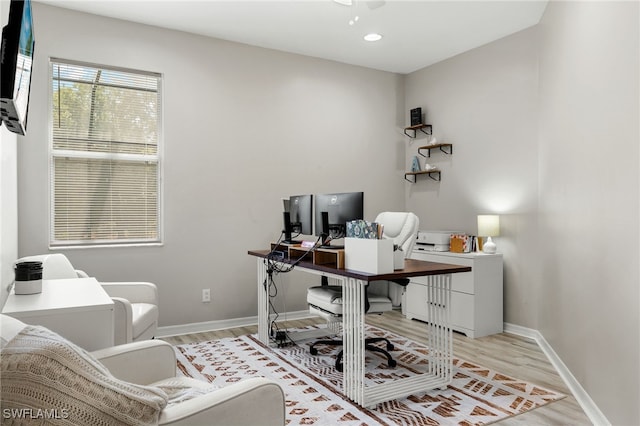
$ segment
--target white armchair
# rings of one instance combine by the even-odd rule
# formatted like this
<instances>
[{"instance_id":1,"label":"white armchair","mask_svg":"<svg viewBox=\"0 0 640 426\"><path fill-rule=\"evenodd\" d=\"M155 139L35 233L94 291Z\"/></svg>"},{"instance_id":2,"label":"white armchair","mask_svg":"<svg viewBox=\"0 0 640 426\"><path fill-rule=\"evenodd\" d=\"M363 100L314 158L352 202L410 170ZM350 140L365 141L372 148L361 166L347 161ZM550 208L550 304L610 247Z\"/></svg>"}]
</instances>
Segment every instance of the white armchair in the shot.
<instances>
[{"instance_id":1,"label":"white armchair","mask_svg":"<svg viewBox=\"0 0 640 426\"><path fill-rule=\"evenodd\" d=\"M107 418L117 411L112 405L118 403L126 407L121 416L136 415L136 405L150 400L156 403L153 423L163 425L285 425L285 398L282 388L275 382L265 378L251 378L214 390L209 383L186 377L176 377L177 364L174 349L170 344L159 340L135 342L88 353L59 336L50 334L39 335L31 331L24 340L19 338L27 325L11 317L0 315L0 324L3 349L1 359L3 383L2 392L3 409L15 407L48 410L77 418ZM65 365L65 379L56 386L59 376L51 376L49 370L37 367L30 372L28 363L35 360L41 365L49 365L47 361L54 358L56 364ZM86 398L70 405L59 404L60 401L73 400L74 387L79 383L95 391L87 393ZM168 406L162 398L166 389L184 389L190 397L172 401L169 397ZM48 386L49 392L29 392L32 388L40 389ZM134 392L134 398L120 389ZM79 378L72 376L77 369ZM112 401L111 405L102 403L107 400ZM118 394L116 398L108 397L114 393ZM22 393L29 395L26 399L21 397ZM68 352L73 356L63 357Z\"/></svg>"},{"instance_id":2,"label":"white armchair","mask_svg":"<svg viewBox=\"0 0 640 426\"><path fill-rule=\"evenodd\" d=\"M114 345L150 339L154 337L158 326L158 292L155 284L146 282L100 282L103 288L112 299L115 305L114 314ZM64 254L57 253L53 254L30 256L19 259L15 263L27 261L38 261L43 263L43 279L61 279L90 277L85 271L75 269Z\"/></svg>"}]
</instances>

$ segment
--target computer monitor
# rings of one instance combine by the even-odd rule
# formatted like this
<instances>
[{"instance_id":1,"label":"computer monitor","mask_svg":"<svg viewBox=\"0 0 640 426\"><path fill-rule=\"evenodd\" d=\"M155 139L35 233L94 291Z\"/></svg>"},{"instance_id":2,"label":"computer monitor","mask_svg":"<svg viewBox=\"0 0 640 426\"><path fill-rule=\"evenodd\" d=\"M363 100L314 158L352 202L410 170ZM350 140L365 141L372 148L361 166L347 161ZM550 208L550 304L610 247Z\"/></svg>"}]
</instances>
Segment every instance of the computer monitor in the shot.
<instances>
[{"instance_id":1,"label":"computer monitor","mask_svg":"<svg viewBox=\"0 0 640 426\"><path fill-rule=\"evenodd\" d=\"M293 239L291 235L296 234L312 235L313 216L312 212L313 200L313 195L306 194L304 195L298 195L290 196L288 200L283 200L284 204L284 210L283 217L285 234L284 239L284 243L299 243L299 241Z\"/></svg>"},{"instance_id":2,"label":"computer monitor","mask_svg":"<svg viewBox=\"0 0 640 426\"><path fill-rule=\"evenodd\" d=\"M351 192L347 193L317 194L315 204L315 231L317 235L322 237L322 245L338 248L329 244L330 239L343 238L346 233L346 223L350 221L363 219L363 192Z\"/></svg>"}]
</instances>

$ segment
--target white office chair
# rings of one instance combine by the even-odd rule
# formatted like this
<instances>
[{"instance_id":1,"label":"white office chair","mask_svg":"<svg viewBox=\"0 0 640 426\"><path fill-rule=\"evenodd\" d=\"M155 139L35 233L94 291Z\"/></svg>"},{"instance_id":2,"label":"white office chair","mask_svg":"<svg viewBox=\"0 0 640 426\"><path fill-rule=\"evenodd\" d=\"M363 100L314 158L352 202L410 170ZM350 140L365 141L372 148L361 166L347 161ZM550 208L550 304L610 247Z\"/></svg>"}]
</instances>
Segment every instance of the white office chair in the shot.
<instances>
[{"instance_id":1,"label":"white office chair","mask_svg":"<svg viewBox=\"0 0 640 426\"><path fill-rule=\"evenodd\" d=\"M376 222L384 225L383 238L393 239L395 244L404 251L405 258L410 256L417 237L419 226L419 219L415 214L408 212L382 212L376 218ZM323 285L309 288L307 298L310 312L327 319L330 329L337 330L336 323L341 321L342 313L342 286L335 286ZM409 283L409 279L391 282L387 281L377 281L370 283L365 292L365 313L370 314L380 314L393 309L391 294L394 290L392 286L404 287ZM384 338L377 337L373 338L365 338L365 349L380 353L385 356L389 367L394 367L396 362L388 352L393 350L392 342ZM342 346L342 340L320 340L313 343L310 347L310 351L313 355L317 354L316 345ZM342 371L342 362L343 350L336 355L335 367L338 371ZM385 350L373 344L380 342L386 342Z\"/></svg>"},{"instance_id":2,"label":"white office chair","mask_svg":"<svg viewBox=\"0 0 640 426\"><path fill-rule=\"evenodd\" d=\"M158 292L155 284L146 282L100 282L101 286L112 299L115 305L114 316L114 344L116 345L153 338L157 330L159 313L158 308ZM43 263L43 279L56 279L85 278L89 276L83 271L75 269L64 254L58 253L54 254L30 256L19 259L15 262L38 261Z\"/></svg>"}]
</instances>

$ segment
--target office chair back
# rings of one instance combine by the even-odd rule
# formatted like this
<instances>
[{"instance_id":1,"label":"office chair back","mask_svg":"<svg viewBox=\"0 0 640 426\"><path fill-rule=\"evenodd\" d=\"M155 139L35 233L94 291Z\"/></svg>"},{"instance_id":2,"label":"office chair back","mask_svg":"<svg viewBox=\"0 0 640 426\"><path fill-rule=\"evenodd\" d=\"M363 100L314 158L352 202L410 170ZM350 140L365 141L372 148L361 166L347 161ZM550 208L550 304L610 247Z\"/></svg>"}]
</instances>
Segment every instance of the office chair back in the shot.
<instances>
[{"instance_id":1,"label":"office chair back","mask_svg":"<svg viewBox=\"0 0 640 426\"><path fill-rule=\"evenodd\" d=\"M376 217L375 222L383 224L384 228L383 237L393 239L395 244L401 247L404 252L406 258L410 256L415 244L419 227L419 219L413 212L382 212Z\"/></svg>"}]
</instances>

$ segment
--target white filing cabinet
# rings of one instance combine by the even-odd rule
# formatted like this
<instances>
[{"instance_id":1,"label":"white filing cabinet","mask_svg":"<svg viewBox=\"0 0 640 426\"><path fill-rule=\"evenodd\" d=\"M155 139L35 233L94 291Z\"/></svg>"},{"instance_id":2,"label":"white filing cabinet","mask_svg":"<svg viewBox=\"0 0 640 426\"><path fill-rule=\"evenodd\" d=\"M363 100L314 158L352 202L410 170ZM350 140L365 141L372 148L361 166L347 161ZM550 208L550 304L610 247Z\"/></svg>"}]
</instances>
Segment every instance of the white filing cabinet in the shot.
<instances>
[{"instance_id":1,"label":"white filing cabinet","mask_svg":"<svg viewBox=\"0 0 640 426\"><path fill-rule=\"evenodd\" d=\"M462 253L424 251L415 248L411 257L415 259L434 262L468 266L473 267L471 272L452 274L451 285L451 306L450 317L452 329L473 338L503 332L503 263L502 254ZM403 299L403 313L409 319L426 320L427 304L427 280L423 277L412 278L406 289Z\"/></svg>"},{"instance_id":2,"label":"white filing cabinet","mask_svg":"<svg viewBox=\"0 0 640 426\"><path fill-rule=\"evenodd\" d=\"M95 278L74 278L72 279L42 280L42 293L23 295L16 295L12 289L2 310L3 314L8 315L28 324L43 326L61 335L84 349L91 351L113 346L114 340L114 303L99 283Z\"/></svg>"}]
</instances>

